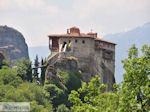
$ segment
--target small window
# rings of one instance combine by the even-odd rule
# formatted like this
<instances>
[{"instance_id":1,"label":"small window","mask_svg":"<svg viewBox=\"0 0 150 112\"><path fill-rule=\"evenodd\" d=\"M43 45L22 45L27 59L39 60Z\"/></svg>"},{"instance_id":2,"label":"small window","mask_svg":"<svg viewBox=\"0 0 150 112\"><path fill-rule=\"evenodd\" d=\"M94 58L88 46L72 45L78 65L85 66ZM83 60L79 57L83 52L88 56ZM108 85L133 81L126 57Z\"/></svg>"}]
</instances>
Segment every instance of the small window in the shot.
<instances>
[{"instance_id":1,"label":"small window","mask_svg":"<svg viewBox=\"0 0 150 112\"><path fill-rule=\"evenodd\" d=\"M83 45L85 42L85 40L82 40Z\"/></svg>"},{"instance_id":2,"label":"small window","mask_svg":"<svg viewBox=\"0 0 150 112\"><path fill-rule=\"evenodd\" d=\"M75 44L76 43L79 41L75 40Z\"/></svg>"}]
</instances>

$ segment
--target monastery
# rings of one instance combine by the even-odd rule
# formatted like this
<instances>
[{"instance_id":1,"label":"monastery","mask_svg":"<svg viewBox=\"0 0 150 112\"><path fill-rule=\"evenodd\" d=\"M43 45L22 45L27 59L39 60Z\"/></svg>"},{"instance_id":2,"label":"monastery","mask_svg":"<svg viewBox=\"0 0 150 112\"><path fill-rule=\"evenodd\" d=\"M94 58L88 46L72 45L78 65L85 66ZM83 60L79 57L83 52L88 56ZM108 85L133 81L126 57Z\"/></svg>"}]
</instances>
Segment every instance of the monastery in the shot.
<instances>
[{"instance_id":1,"label":"monastery","mask_svg":"<svg viewBox=\"0 0 150 112\"><path fill-rule=\"evenodd\" d=\"M108 90L112 90L113 88L113 83L115 83L114 73L115 71L115 45L117 44L101 39L103 38L99 38L97 33L89 32L91 33L84 34L86 33L81 33L79 28L75 27L71 27L73 28L67 29L67 34L52 34L48 35L49 39L49 48L52 54L56 54L64 52L65 54L65 56L72 56L78 59L78 63L79 69L82 73L82 77L85 82L87 82L96 74L100 76L102 83L107 84L108 86Z\"/></svg>"}]
</instances>

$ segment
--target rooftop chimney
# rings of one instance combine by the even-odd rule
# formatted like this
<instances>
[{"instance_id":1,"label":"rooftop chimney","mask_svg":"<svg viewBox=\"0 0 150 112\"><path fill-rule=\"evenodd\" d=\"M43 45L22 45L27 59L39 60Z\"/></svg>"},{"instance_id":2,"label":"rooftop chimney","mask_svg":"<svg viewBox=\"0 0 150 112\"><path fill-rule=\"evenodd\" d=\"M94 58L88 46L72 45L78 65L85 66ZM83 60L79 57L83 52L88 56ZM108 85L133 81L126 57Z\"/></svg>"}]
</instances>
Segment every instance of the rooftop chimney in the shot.
<instances>
[{"instance_id":1,"label":"rooftop chimney","mask_svg":"<svg viewBox=\"0 0 150 112\"><path fill-rule=\"evenodd\" d=\"M95 38L97 38L97 33L90 32L88 33L87 34Z\"/></svg>"},{"instance_id":2,"label":"rooftop chimney","mask_svg":"<svg viewBox=\"0 0 150 112\"><path fill-rule=\"evenodd\" d=\"M71 27L73 28L70 28L70 33L76 33L80 34L80 32L79 28L75 27Z\"/></svg>"},{"instance_id":3,"label":"rooftop chimney","mask_svg":"<svg viewBox=\"0 0 150 112\"><path fill-rule=\"evenodd\" d=\"M69 34L70 33L68 28L67 30L67 34Z\"/></svg>"}]
</instances>

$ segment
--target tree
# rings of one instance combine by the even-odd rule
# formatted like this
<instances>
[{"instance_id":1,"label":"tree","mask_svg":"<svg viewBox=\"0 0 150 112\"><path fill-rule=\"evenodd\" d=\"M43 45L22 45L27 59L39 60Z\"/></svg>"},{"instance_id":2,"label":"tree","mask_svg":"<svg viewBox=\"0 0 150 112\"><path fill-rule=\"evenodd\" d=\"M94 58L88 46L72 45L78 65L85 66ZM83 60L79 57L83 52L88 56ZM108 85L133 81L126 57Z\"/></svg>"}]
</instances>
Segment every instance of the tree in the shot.
<instances>
[{"instance_id":1,"label":"tree","mask_svg":"<svg viewBox=\"0 0 150 112\"><path fill-rule=\"evenodd\" d=\"M10 67L11 63L9 60L4 59L3 61L2 59L2 66L5 66Z\"/></svg>"},{"instance_id":2,"label":"tree","mask_svg":"<svg viewBox=\"0 0 150 112\"><path fill-rule=\"evenodd\" d=\"M55 112L69 112L69 109L63 104L62 104L57 107L57 111Z\"/></svg>"},{"instance_id":3,"label":"tree","mask_svg":"<svg viewBox=\"0 0 150 112\"><path fill-rule=\"evenodd\" d=\"M63 82L66 87L67 87L69 95L71 92L71 90L76 90L81 87L81 75L78 71L74 71L70 72L71 71L67 71L59 70L58 68L57 72L56 76L57 74L57 78L58 77L62 80L62 84Z\"/></svg>"},{"instance_id":4,"label":"tree","mask_svg":"<svg viewBox=\"0 0 150 112\"><path fill-rule=\"evenodd\" d=\"M41 85L44 85L45 79L45 77L46 67L42 67L41 70ZM44 60L43 61L43 57L41 61L41 66L45 65L46 63L46 59Z\"/></svg>"},{"instance_id":5,"label":"tree","mask_svg":"<svg viewBox=\"0 0 150 112\"><path fill-rule=\"evenodd\" d=\"M26 80L32 82L33 78L32 80L32 62L29 60L25 60L27 59L24 58L20 59L17 63L17 75L21 77L23 79L21 80Z\"/></svg>"},{"instance_id":6,"label":"tree","mask_svg":"<svg viewBox=\"0 0 150 112\"><path fill-rule=\"evenodd\" d=\"M39 81L39 76L38 69L39 65L38 56L37 54L34 62L34 65L33 76L36 81Z\"/></svg>"},{"instance_id":7,"label":"tree","mask_svg":"<svg viewBox=\"0 0 150 112\"><path fill-rule=\"evenodd\" d=\"M99 101L101 101L101 90L104 90L106 87L106 85L100 83L100 79L98 75L96 75L95 78L94 78L87 84L84 82L83 81L82 87L77 90L78 91L72 90L70 95L69 96L69 101L74 104L73 105L71 108L71 112L87 112L85 111L92 112L96 112L103 111L101 106Z\"/></svg>"},{"instance_id":8,"label":"tree","mask_svg":"<svg viewBox=\"0 0 150 112\"><path fill-rule=\"evenodd\" d=\"M6 66L3 66L1 70L0 68L0 85L9 85L15 87L17 87L20 83L21 85L22 81L21 78L17 76L17 71L14 69L12 69Z\"/></svg>"},{"instance_id":9,"label":"tree","mask_svg":"<svg viewBox=\"0 0 150 112\"><path fill-rule=\"evenodd\" d=\"M55 84L45 84L44 87L44 91L45 97L49 100L51 100L53 105L55 108L59 105L65 102L66 100L66 95L64 91L56 86Z\"/></svg>"},{"instance_id":10,"label":"tree","mask_svg":"<svg viewBox=\"0 0 150 112\"><path fill-rule=\"evenodd\" d=\"M51 105L51 100L49 100L45 97L43 93L43 89L41 87L34 83L26 82L24 82L21 84L17 86L19 87L15 88L13 87L7 84L8 85L4 85L0 86L0 101L3 102L30 102L30 111L33 112L53 112L52 103Z\"/></svg>"},{"instance_id":11,"label":"tree","mask_svg":"<svg viewBox=\"0 0 150 112\"><path fill-rule=\"evenodd\" d=\"M121 108L118 110L127 112L131 111L144 112L150 111L150 74L150 46L146 45L143 46L141 50L142 52L142 56L139 57L138 50L135 46L134 44L129 50L128 58L122 61L123 62L125 71L126 71L124 75L124 80L122 83L122 87L120 92L118 93L121 95L119 107Z\"/></svg>"}]
</instances>

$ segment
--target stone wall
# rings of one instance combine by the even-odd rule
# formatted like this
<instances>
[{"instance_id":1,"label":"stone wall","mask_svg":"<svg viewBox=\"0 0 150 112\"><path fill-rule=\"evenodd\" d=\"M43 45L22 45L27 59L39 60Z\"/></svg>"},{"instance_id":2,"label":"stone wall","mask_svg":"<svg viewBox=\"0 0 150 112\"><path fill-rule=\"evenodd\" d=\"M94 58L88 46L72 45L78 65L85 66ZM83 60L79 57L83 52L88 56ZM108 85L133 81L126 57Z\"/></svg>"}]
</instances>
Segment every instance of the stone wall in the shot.
<instances>
[{"instance_id":1,"label":"stone wall","mask_svg":"<svg viewBox=\"0 0 150 112\"><path fill-rule=\"evenodd\" d=\"M70 40L71 43L72 41L71 47L70 45L71 51L68 52L72 52L75 57L89 57L89 55L93 54L94 50L94 39L92 38L84 38L86 37L74 38L68 37L66 38L60 38L59 41L59 45L62 44L63 45L65 41L68 45Z\"/></svg>"},{"instance_id":2,"label":"stone wall","mask_svg":"<svg viewBox=\"0 0 150 112\"><path fill-rule=\"evenodd\" d=\"M101 78L101 82L107 85L108 87L106 91L113 90L113 85L115 82L114 71L115 73L115 51L110 49L106 49L104 50L104 48L102 49L103 48L95 50L95 54L93 60L94 64L93 65L93 69L92 73L93 72L92 74L96 74L100 76ZM108 59L103 57L103 53L106 52L105 50L112 51L113 54L112 59Z\"/></svg>"}]
</instances>

